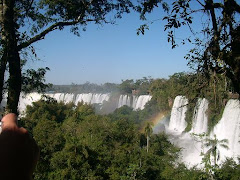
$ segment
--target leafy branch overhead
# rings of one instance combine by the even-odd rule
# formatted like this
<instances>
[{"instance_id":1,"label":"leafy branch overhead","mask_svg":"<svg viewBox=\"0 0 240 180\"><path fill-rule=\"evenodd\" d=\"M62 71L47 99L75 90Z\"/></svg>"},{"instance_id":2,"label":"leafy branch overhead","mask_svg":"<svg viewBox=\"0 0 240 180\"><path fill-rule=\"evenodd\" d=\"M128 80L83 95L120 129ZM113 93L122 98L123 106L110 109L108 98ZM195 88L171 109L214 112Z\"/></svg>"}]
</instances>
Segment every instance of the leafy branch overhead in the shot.
<instances>
[{"instance_id":1,"label":"leafy branch overhead","mask_svg":"<svg viewBox=\"0 0 240 180\"><path fill-rule=\"evenodd\" d=\"M81 30L85 30L88 24L93 23L100 25L107 23L114 23L115 19L121 18L123 13L130 13L130 9L133 8L132 2L128 0L107 1L103 0L67 0L69 1L61 0L2 0L0 3L0 30L1 40L0 44L1 46L0 81L0 103L2 100L2 96L5 82L8 81L7 88L8 96L7 111L12 112L17 112L17 108L19 99L20 92L27 88L27 92L32 84L36 90L38 84L40 89L44 88L44 79L41 74L45 74L45 69L40 69L36 71L32 70L27 70L24 74L22 71L23 67L21 63L24 52L28 47L34 56L36 55L33 46L34 43L43 39L50 33L56 30L62 30L66 27L70 27L70 31L79 36ZM9 70L9 78L6 80L5 71ZM35 76L39 76L38 80L32 77ZM32 78L27 78L26 75L30 76Z\"/></svg>"},{"instance_id":2,"label":"leafy branch overhead","mask_svg":"<svg viewBox=\"0 0 240 180\"><path fill-rule=\"evenodd\" d=\"M239 42L240 44L240 25L239 20L240 6L238 1L234 0L226 0L222 2L211 0L175 0L172 4L168 4L167 15L161 19L167 23L165 23L164 30L168 32L168 42L172 43L172 48L174 48L178 45L178 41L180 38L183 45L187 42L194 46L186 56L190 66L195 68L199 72L204 72L206 75L213 72L226 75L227 77L231 79L235 92L240 93L240 49ZM158 4L162 5L166 2L160 1L150 0L142 4L140 11L140 17L144 20L146 20L146 14L151 13L155 9L159 10ZM188 27L190 33L189 37L180 37L176 35L177 29ZM138 30L138 34L144 34L145 30L149 28L149 24L143 24Z\"/></svg>"},{"instance_id":3,"label":"leafy branch overhead","mask_svg":"<svg viewBox=\"0 0 240 180\"><path fill-rule=\"evenodd\" d=\"M22 77L22 91L25 93L29 93L33 91L36 91L40 93L40 92L44 92L45 89L50 87L52 85L48 84L45 84L45 75L48 70L51 70L47 67L45 68L40 68L37 70L31 69L27 69L26 72L23 72Z\"/></svg>"}]
</instances>

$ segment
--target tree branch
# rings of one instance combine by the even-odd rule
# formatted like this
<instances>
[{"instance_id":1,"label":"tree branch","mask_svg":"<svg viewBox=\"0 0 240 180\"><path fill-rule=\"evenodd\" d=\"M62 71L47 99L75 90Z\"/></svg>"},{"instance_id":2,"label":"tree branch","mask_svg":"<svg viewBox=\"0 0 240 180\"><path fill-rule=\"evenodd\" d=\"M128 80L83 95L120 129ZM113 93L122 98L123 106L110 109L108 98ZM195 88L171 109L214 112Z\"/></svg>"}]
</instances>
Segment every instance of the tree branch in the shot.
<instances>
[{"instance_id":1,"label":"tree branch","mask_svg":"<svg viewBox=\"0 0 240 180\"><path fill-rule=\"evenodd\" d=\"M44 39L44 38L48 33L57 29L60 27L75 25L79 23L82 23L94 21L98 21L100 20L92 19L88 19L86 20L81 21L77 20L68 22L57 22L52 25L40 33L26 41L18 45L18 50L20 51L22 49L27 47L33 43L42 39Z\"/></svg>"},{"instance_id":2,"label":"tree branch","mask_svg":"<svg viewBox=\"0 0 240 180\"><path fill-rule=\"evenodd\" d=\"M220 3L213 3L213 8L220 8L224 9L224 5Z\"/></svg>"},{"instance_id":3,"label":"tree branch","mask_svg":"<svg viewBox=\"0 0 240 180\"><path fill-rule=\"evenodd\" d=\"M228 15L230 13L231 14L235 12L236 12L240 13L240 7L238 3L237 4L236 0L225 0L224 3L224 5L225 9L223 10L227 11Z\"/></svg>"},{"instance_id":4,"label":"tree branch","mask_svg":"<svg viewBox=\"0 0 240 180\"><path fill-rule=\"evenodd\" d=\"M211 0L205 0L205 4L206 2L205 6L204 4L205 10L209 10L213 8L213 9L218 8L222 8L223 9L226 7L221 3L215 3Z\"/></svg>"},{"instance_id":5,"label":"tree branch","mask_svg":"<svg viewBox=\"0 0 240 180\"><path fill-rule=\"evenodd\" d=\"M27 15L28 13L31 8L33 4L34 0L31 0L27 6L26 7L26 11L25 9L26 13Z\"/></svg>"},{"instance_id":6,"label":"tree branch","mask_svg":"<svg viewBox=\"0 0 240 180\"><path fill-rule=\"evenodd\" d=\"M239 13L240 13L240 6L235 2L234 10Z\"/></svg>"},{"instance_id":7,"label":"tree branch","mask_svg":"<svg viewBox=\"0 0 240 180\"><path fill-rule=\"evenodd\" d=\"M205 7L203 3L202 3L198 0L197 1L201 6Z\"/></svg>"}]
</instances>

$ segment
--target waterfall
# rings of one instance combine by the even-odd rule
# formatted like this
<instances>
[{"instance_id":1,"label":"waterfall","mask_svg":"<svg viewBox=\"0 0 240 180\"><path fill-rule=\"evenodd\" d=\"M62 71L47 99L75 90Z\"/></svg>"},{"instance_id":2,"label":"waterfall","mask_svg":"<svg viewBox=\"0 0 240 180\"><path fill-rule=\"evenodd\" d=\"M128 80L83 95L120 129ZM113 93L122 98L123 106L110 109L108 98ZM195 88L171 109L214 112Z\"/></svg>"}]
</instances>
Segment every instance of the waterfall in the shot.
<instances>
[{"instance_id":1,"label":"waterfall","mask_svg":"<svg viewBox=\"0 0 240 180\"><path fill-rule=\"evenodd\" d=\"M119 108L125 105L131 107L135 110L141 110L145 108L146 103L150 101L152 97L153 96L147 95L134 96L130 95L120 95L119 97L109 98L112 97L110 93L103 94L99 93L84 93L80 94L64 93L47 93L44 95L46 95L57 100L57 102L69 103L73 103L76 105L80 102L87 104L99 104L102 108L104 102L109 102L113 108L108 113L112 112L117 108ZM24 111L27 105L31 105L32 103L41 99L42 94L34 92L35 93L31 93L27 94L21 93L19 101L19 105L18 109L21 114L25 112ZM7 95L5 94L2 102L0 108L2 108L6 106L6 101Z\"/></svg>"},{"instance_id":2,"label":"waterfall","mask_svg":"<svg viewBox=\"0 0 240 180\"><path fill-rule=\"evenodd\" d=\"M212 138L215 133L217 139L220 140L227 139L228 141L228 150L224 148L220 147L218 147L220 151L220 160L224 160L224 157L232 157L236 160L237 160L237 156L240 156L240 108L240 104L239 100L233 100L233 99L228 101L226 105L221 119L218 123L214 128L211 134Z\"/></svg>"},{"instance_id":3,"label":"waterfall","mask_svg":"<svg viewBox=\"0 0 240 180\"><path fill-rule=\"evenodd\" d=\"M148 95L140 95L139 97L134 99L136 101L132 104L134 105L132 106L134 110L139 110L137 109L143 110L147 102L149 102L151 100L152 96Z\"/></svg>"},{"instance_id":4,"label":"waterfall","mask_svg":"<svg viewBox=\"0 0 240 180\"><path fill-rule=\"evenodd\" d=\"M60 93L56 93L54 94L44 94L46 95L57 100L57 102L71 103L72 102L76 105L79 103L77 102L82 102L88 104L103 104L104 101L108 101L110 97L110 94L94 94L90 93L86 94L77 94L77 95L66 93L68 94ZM23 113L27 105L31 105L33 101L34 102L35 102L41 99L42 94L37 93L33 93L25 94L21 93L19 101L19 105L18 110L19 108L20 113ZM4 105L2 102L2 106Z\"/></svg>"},{"instance_id":5,"label":"waterfall","mask_svg":"<svg viewBox=\"0 0 240 180\"><path fill-rule=\"evenodd\" d=\"M188 102L187 98L183 96L177 96L174 101L173 107L172 108L170 120L169 125L169 130L171 131L175 131L181 133L184 131L187 125L186 121L185 120L186 115L185 114L187 110L187 106Z\"/></svg>"},{"instance_id":6,"label":"waterfall","mask_svg":"<svg viewBox=\"0 0 240 180\"><path fill-rule=\"evenodd\" d=\"M93 94L92 97L90 104L103 104L105 100L106 101L109 101L110 95L111 94Z\"/></svg>"},{"instance_id":7,"label":"waterfall","mask_svg":"<svg viewBox=\"0 0 240 180\"><path fill-rule=\"evenodd\" d=\"M118 103L118 106L117 107L119 108L125 105L129 106L130 108L131 106L131 101L130 96L126 95L120 95Z\"/></svg>"},{"instance_id":8,"label":"waterfall","mask_svg":"<svg viewBox=\"0 0 240 180\"><path fill-rule=\"evenodd\" d=\"M89 94L78 94L76 97L75 103L76 105L80 102L87 103L85 104L90 104L91 102L91 101L93 94L91 93L87 93Z\"/></svg>"},{"instance_id":9,"label":"waterfall","mask_svg":"<svg viewBox=\"0 0 240 180\"><path fill-rule=\"evenodd\" d=\"M48 96L51 95L49 96L55 98L57 101L58 102L64 101L64 93L55 93L57 94L53 94L53 97L52 94L48 94L47 94Z\"/></svg>"},{"instance_id":10,"label":"waterfall","mask_svg":"<svg viewBox=\"0 0 240 180\"><path fill-rule=\"evenodd\" d=\"M68 94L68 93L64 95L64 99L63 102L65 103L69 103L74 102L74 94Z\"/></svg>"},{"instance_id":11,"label":"waterfall","mask_svg":"<svg viewBox=\"0 0 240 180\"><path fill-rule=\"evenodd\" d=\"M109 101L110 97L110 94L96 94L96 100L94 101L92 101L92 103L96 103L101 104L105 102L103 101Z\"/></svg>"},{"instance_id":12,"label":"waterfall","mask_svg":"<svg viewBox=\"0 0 240 180\"><path fill-rule=\"evenodd\" d=\"M19 112L24 112L24 109L25 111L27 105L31 105L33 101L34 102L35 102L41 99L41 94L37 93L33 93L25 94L21 93L20 95L18 107Z\"/></svg>"},{"instance_id":13,"label":"waterfall","mask_svg":"<svg viewBox=\"0 0 240 180\"><path fill-rule=\"evenodd\" d=\"M193 119L192 130L190 132L197 134L206 133L208 128L208 118L206 113L208 108L208 100L204 98L202 99L198 99L198 101L195 108L194 113Z\"/></svg>"},{"instance_id":14,"label":"waterfall","mask_svg":"<svg viewBox=\"0 0 240 180\"><path fill-rule=\"evenodd\" d=\"M181 152L182 160L186 165L191 167L195 165L201 166L202 156L200 156L202 150L204 150L202 147L203 144L200 142L195 140L195 137L192 136L191 133L195 133L197 134L202 133L207 131L207 118L206 111L208 107L208 101L205 99L199 99L197 103L194 111L192 131L183 133L187 125L186 121L185 120L185 114L187 110L187 106L188 102L187 98L183 96L177 96L174 101L173 107L172 108L169 126L166 130L169 135L169 140L176 145L182 149Z\"/></svg>"},{"instance_id":15,"label":"waterfall","mask_svg":"<svg viewBox=\"0 0 240 180\"><path fill-rule=\"evenodd\" d=\"M137 102L138 98L137 96L133 95L132 107L136 107Z\"/></svg>"},{"instance_id":16,"label":"waterfall","mask_svg":"<svg viewBox=\"0 0 240 180\"><path fill-rule=\"evenodd\" d=\"M169 126L166 130L169 135L169 140L173 143L181 148L182 159L185 164L190 166L197 165L201 167L202 156L200 154L205 152L209 149L204 146L205 140L199 141L198 138L191 135L192 133L199 134L207 132L208 117L206 113L208 108L208 101L204 98L197 101L193 117L192 128L190 132L182 133L187 125L185 121L185 113L187 109L185 105L187 104L187 99L182 96L177 96L174 101L170 119ZM237 157L240 156L240 104L239 100L230 99L226 105L221 119L218 123L213 129L208 138L214 138L214 135L216 135L217 140L221 141L222 140L227 139L229 149L226 149L220 146L216 148L219 150L220 160L224 161L226 157L233 158L237 161Z\"/></svg>"},{"instance_id":17,"label":"waterfall","mask_svg":"<svg viewBox=\"0 0 240 180\"><path fill-rule=\"evenodd\" d=\"M104 101L108 101L110 97L110 94L96 94L89 93L85 94L78 94L76 97L75 102L76 106L79 102L82 102L88 104L103 104Z\"/></svg>"},{"instance_id":18,"label":"waterfall","mask_svg":"<svg viewBox=\"0 0 240 180\"><path fill-rule=\"evenodd\" d=\"M118 106L117 107L119 108L125 105L126 105L133 108L135 110L143 110L147 102L149 102L151 100L152 96L148 95L133 96L131 97L132 96L126 95L120 95L118 103ZM132 97L132 102L131 103L131 99Z\"/></svg>"}]
</instances>

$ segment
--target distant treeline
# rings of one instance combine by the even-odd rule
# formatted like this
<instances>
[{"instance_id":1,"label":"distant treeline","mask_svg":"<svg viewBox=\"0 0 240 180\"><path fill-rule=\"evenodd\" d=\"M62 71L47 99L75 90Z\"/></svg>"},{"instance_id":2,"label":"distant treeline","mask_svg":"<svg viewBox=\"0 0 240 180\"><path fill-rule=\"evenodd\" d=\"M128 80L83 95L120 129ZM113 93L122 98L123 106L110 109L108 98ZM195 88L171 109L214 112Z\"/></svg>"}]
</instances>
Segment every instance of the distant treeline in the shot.
<instances>
[{"instance_id":1,"label":"distant treeline","mask_svg":"<svg viewBox=\"0 0 240 180\"><path fill-rule=\"evenodd\" d=\"M85 93L108 93L118 91L119 88L118 87L119 85L112 83L106 83L102 85L100 85L92 83L87 82L83 84L79 84L63 85L53 85L46 91L52 91L58 93L72 93L76 94Z\"/></svg>"},{"instance_id":2,"label":"distant treeline","mask_svg":"<svg viewBox=\"0 0 240 180\"><path fill-rule=\"evenodd\" d=\"M50 86L47 90L48 92L63 93L72 93L76 94L85 93L107 93L118 92L122 94L131 94L133 93L137 95L145 94L149 94L149 92L150 86L153 80L151 77L143 77L142 79L134 80L132 79L122 80L121 84L109 83L102 84L100 85L88 82L87 82L83 84L76 84L72 83L71 85L54 85Z\"/></svg>"}]
</instances>

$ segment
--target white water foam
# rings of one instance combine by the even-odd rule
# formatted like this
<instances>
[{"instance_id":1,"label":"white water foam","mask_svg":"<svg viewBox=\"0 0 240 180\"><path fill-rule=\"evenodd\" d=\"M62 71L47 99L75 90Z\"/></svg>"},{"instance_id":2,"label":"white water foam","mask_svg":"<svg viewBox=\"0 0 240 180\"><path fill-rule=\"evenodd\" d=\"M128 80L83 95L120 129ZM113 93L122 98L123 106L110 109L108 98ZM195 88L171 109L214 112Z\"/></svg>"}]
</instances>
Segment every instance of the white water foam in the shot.
<instances>
[{"instance_id":1,"label":"white water foam","mask_svg":"<svg viewBox=\"0 0 240 180\"><path fill-rule=\"evenodd\" d=\"M185 129L186 128L187 124L185 120L186 115L185 114L187 110L187 106L188 102L187 98L183 96L177 96L174 101L174 103L172 108L170 120L168 130L177 132L178 133L182 133Z\"/></svg>"},{"instance_id":2,"label":"white water foam","mask_svg":"<svg viewBox=\"0 0 240 180\"><path fill-rule=\"evenodd\" d=\"M198 99L198 101L194 111L193 121L192 128L190 132L192 133L199 134L206 133L208 128L208 120L207 113L206 113L208 108L208 104L209 104L207 99L203 98L204 99Z\"/></svg>"},{"instance_id":3,"label":"white water foam","mask_svg":"<svg viewBox=\"0 0 240 180\"><path fill-rule=\"evenodd\" d=\"M220 159L221 161L225 160L226 157L231 157L236 160L238 159L236 158L240 156L240 104L239 100L229 100L227 103L225 108L221 119L218 123L214 128L211 134L212 138L213 137L215 133L216 137L219 141L225 139L229 140L228 141L228 145L227 143L229 149L226 149L222 147L217 147L220 151Z\"/></svg>"}]
</instances>

